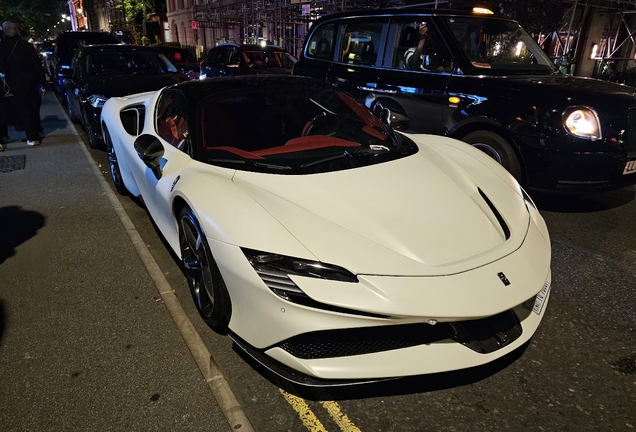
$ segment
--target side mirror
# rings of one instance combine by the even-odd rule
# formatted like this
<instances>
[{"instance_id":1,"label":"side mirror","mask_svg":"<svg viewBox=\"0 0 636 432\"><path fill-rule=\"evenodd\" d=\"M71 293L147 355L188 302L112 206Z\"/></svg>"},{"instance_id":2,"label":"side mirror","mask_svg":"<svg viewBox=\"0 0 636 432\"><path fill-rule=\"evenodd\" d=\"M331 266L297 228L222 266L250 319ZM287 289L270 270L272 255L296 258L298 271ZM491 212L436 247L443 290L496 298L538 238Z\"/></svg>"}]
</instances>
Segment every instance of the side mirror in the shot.
<instances>
[{"instance_id":1,"label":"side mirror","mask_svg":"<svg viewBox=\"0 0 636 432\"><path fill-rule=\"evenodd\" d=\"M390 126L394 129L400 131L405 129L409 125L410 119L404 115L393 111L387 108L383 108L380 112L380 118L382 122L388 126Z\"/></svg>"},{"instance_id":2,"label":"side mirror","mask_svg":"<svg viewBox=\"0 0 636 432\"><path fill-rule=\"evenodd\" d=\"M162 175L161 166L161 159L164 154L164 148L159 139L153 135L145 134L137 138L134 143L134 147L139 157L147 167L151 169L157 180L161 179Z\"/></svg>"}]
</instances>

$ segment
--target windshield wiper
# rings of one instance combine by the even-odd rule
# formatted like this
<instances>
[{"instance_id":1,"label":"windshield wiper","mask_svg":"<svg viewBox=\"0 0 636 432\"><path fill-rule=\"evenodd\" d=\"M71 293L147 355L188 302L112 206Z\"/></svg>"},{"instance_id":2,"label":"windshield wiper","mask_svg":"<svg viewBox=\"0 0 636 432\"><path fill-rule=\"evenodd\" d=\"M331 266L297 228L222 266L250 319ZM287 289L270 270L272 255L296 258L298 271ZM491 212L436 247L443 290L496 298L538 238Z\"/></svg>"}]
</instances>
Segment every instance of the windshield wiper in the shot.
<instances>
[{"instance_id":1,"label":"windshield wiper","mask_svg":"<svg viewBox=\"0 0 636 432\"><path fill-rule=\"evenodd\" d=\"M240 164L244 165L246 162L246 160L227 159L213 158L208 160L211 162L222 163L229 163Z\"/></svg>"},{"instance_id":2,"label":"windshield wiper","mask_svg":"<svg viewBox=\"0 0 636 432\"><path fill-rule=\"evenodd\" d=\"M290 170L293 168L292 167L284 165L271 164L262 162L258 162L254 161L253 164L254 166L280 170Z\"/></svg>"},{"instance_id":3,"label":"windshield wiper","mask_svg":"<svg viewBox=\"0 0 636 432\"><path fill-rule=\"evenodd\" d=\"M243 165L251 165L257 167L262 167L271 169L284 170L289 170L293 169L289 166L283 165L271 164L263 162L259 162L254 160L248 159L242 160L213 158L208 160L211 162L220 163L238 164Z\"/></svg>"},{"instance_id":4,"label":"windshield wiper","mask_svg":"<svg viewBox=\"0 0 636 432\"><path fill-rule=\"evenodd\" d=\"M334 160L340 159L346 157L351 157L351 155L346 151L338 155L328 157L314 161L303 164L299 167L304 168L305 168Z\"/></svg>"}]
</instances>

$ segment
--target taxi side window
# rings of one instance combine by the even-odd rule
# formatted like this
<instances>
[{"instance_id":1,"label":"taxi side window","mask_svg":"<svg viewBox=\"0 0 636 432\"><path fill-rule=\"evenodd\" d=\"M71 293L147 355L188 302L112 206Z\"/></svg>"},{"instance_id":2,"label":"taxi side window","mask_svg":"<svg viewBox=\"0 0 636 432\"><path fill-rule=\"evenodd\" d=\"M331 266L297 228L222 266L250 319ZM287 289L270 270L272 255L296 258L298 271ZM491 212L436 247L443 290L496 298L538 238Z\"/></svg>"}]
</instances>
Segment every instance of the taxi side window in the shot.
<instances>
[{"instance_id":1,"label":"taxi side window","mask_svg":"<svg viewBox=\"0 0 636 432\"><path fill-rule=\"evenodd\" d=\"M187 119L187 105L184 97L180 92L172 91L167 91L161 96L157 105L156 118L156 130L161 137L175 147L182 151L189 153L190 149L189 137Z\"/></svg>"},{"instance_id":2,"label":"taxi side window","mask_svg":"<svg viewBox=\"0 0 636 432\"><path fill-rule=\"evenodd\" d=\"M336 27L335 23L329 23L322 26L314 32L308 44L306 55L318 59L332 60L335 46L335 35Z\"/></svg>"},{"instance_id":3,"label":"taxi side window","mask_svg":"<svg viewBox=\"0 0 636 432\"><path fill-rule=\"evenodd\" d=\"M452 58L446 44L435 27L434 23L428 22L424 17L420 19L401 23L394 23L396 39L394 42L393 57L391 63L391 67L395 69L405 69L417 71L442 72L452 72Z\"/></svg>"},{"instance_id":4,"label":"taxi side window","mask_svg":"<svg viewBox=\"0 0 636 432\"><path fill-rule=\"evenodd\" d=\"M383 22L354 22L345 24L341 30L340 50L337 61L344 63L358 65L376 65L378 58L379 49L382 38Z\"/></svg>"}]
</instances>

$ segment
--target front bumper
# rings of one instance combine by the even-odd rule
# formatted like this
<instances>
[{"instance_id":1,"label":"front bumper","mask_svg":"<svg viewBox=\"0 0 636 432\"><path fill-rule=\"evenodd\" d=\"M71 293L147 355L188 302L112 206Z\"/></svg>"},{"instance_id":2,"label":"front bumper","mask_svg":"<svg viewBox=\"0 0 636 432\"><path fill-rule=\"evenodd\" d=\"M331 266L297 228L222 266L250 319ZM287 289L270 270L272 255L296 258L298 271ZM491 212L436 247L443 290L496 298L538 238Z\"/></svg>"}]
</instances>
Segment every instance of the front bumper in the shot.
<instances>
[{"instance_id":1,"label":"front bumper","mask_svg":"<svg viewBox=\"0 0 636 432\"><path fill-rule=\"evenodd\" d=\"M360 283L328 281L310 278L292 278L305 293L318 303L318 307L308 307L286 301L274 294L260 279L238 247L210 239L209 243L229 291L233 313L229 326L236 344L265 366L287 379L304 384L311 382L362 382L463 369L488 363L515 350L527 342L535 332L545 312L549 295L546 294L542 309L536 313L524 306L524 302L533 299L546 283L550 283L550 254L549 241L532 223L522 249L481 268L458 274L441 277L411 277L359 276ZM471 327L469 323L504 313L513 314L519 327L518 334L499 327L482 338L484 326ZM470 344L479 338L502 343L494 349L477 350ZM337 306L351 312L337 312L320 308L319 304ZM509 286L504 285L497 275L502 270L511 282ZM379 343L373 342L375 333ZM408 331L406 338L401 333Z\"/></svg>"}]
</instances>

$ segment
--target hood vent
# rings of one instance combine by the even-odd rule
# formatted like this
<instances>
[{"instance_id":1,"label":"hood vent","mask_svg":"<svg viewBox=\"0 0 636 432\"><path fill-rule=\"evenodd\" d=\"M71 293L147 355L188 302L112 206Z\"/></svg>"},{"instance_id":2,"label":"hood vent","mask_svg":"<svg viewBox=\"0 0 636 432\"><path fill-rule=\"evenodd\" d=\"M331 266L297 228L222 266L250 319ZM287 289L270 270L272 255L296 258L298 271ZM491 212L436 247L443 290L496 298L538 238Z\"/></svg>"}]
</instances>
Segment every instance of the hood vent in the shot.
<instances>
[{"instance_id":1,"label":"hood vent","mask_svg":"<svg viewBox=\"0 0 636 432\"><path fill-rule=\"evenodd\" d=\"M500 213L494 205L482 190L479 187L478 190L481 196L487 204L495 216L501 227L503 231L505 236L505 240L509 239L511 234L510 230Z\"/></svg>"}]
</instances>

